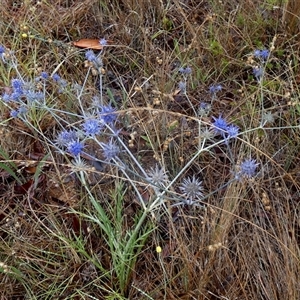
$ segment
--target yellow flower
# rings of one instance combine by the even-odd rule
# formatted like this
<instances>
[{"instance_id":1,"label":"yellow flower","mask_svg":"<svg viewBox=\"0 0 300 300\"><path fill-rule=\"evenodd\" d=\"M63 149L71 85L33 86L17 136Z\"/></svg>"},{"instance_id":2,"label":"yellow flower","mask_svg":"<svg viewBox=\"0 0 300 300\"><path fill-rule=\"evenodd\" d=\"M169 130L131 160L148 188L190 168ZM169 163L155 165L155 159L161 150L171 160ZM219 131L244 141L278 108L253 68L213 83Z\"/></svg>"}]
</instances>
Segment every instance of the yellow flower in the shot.
<instances>
[{"instance_id":1,"label":"yellow flower","mask_svg":"<svg viewBox=\"0 0 300 300\"><path fill-rule=\"evenodd\" d=\"M163 252L162 251L162 248L159 246L156 247L156 252L159 253Z\"/></svg>"}]
</instances>

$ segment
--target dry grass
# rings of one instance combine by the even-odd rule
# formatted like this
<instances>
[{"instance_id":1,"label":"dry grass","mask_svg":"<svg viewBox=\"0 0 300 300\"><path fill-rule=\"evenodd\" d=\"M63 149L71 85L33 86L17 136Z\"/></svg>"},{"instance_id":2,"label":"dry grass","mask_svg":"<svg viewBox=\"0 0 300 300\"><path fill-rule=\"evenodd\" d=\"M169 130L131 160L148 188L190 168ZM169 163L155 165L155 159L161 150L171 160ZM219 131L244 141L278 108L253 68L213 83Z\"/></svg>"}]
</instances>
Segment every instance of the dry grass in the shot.
<instances>
[{"instance_id":1,"label":"dry grass","mask_svg":"<svg viewBox=\"0 0 300 300\"><path fill-rule=\"evenodd\" d=\"M204 183L205 195L211 193L204 201L205 208L185 206L173 207L167 202L167 210L159 216L150 214L145 222L154 227L140 253L123 291L113 270L111 251L102 229L84 214L95 210L79 179L70 176L70 162L57 153L48 141L54 139L59 128L55 118L46 113L32 123L42 135L17 120L4 121L10 118L6 106L0 105L2 120L0 145L2 162L13 168L12 161L22 185L5 169L1 170L0 193L1 199L0 222L0 299L271 299L300 299L299 272L300 237L299 210L300 197L299 180L299 128L299 105L298 74L299 48L297 38L298 14L293 12L294 2L289 0L283 7L275 1L195 1L128 0L118 1L95 0L17 1L3 0L0 9L0 44L13 50L26 77L33 78L42 70L52 73L55 69L70 83L83 83L86 72L83 51L74 48L71 42L81 38L107 38L115 45L106 49L103 58L105 69L103 88L105 101L109 101L109 92L113 95L121 120L122 138L146 170L158 162L165 167L170 178L174 178L196 153L199 143L198 119L193 112L202 101L210 101L208 86L221 82L224 88L212 103L212 112L200 122L205 125L220 114L239 126L244 134L232 144L230 153L224 144L214 145L197 157L181 177L199 175ZM117 224L115 198L112 194L122 180L121 174L114 168L91 172L88 180L92 193L103 206L113 223ZM133 227L141 209L134 190L123 177L127 189L122 203L123 215L120 231L125 236ZM250 55L257 48L269 47L274 46L266 72L266 79L260 88L252 75L252 63ZM249 156L260 162L258 175L248 181L226 183L232 178L232 157L236 163ZM61 110L79 112L75 94L58 94L54 86L50 102ZM86 109L91 105L91 97L99 90L99 77L89 76L81 103ZM188 99L176 90L181 79L177 71L180 66L190 66L193 70L187 82ZM264 108L276 116L271 130L265 129L250 130L260 126L262 93L264 98ZM0 86L4 91L16 74L12 68L8 71L0 66L1 78ZM135 177L137 188L146 200L154 193ZM38 164L45 154L50 154L37 180ZM180 194L178 183L172 186L173 193ZM75 122L70 115L64 122L71 125ZM133 162L124 155L123 160L129 165ZM162 247L162 253L155 252L157 245ZM97 151L89 145L91 151Z\"/></svg>"}]
</instances>

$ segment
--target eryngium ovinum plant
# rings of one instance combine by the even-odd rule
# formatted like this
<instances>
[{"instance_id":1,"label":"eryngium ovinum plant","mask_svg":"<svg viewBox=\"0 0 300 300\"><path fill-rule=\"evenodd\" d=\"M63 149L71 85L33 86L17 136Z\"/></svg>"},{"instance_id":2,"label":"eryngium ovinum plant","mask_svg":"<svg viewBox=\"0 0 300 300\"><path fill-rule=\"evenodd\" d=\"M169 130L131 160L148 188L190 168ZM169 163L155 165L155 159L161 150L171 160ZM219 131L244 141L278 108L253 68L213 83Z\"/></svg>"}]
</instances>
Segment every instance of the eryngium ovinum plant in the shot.
<instances>
[{"instance_id":1,"label":"eryngium ovinum plant","mask_svg":"<svg viewBox=\"0 0 300 300\"><path fill-rule=\"evenodd\" d=\"M229 123L223 116L213 117L211 123L202 122L202 115L208 116L210 112L210 103L200 103L198 112L194 109L195 117L199 122L199 134L202 138L197 151L176 176L171 179L165 166L158 164L144 168L135 155L127 145L120 134L122 125L122 116L119 112L123 107L117 107L115 103L104 103L102 76L103 61L102 56L107 45L105 39L101 39L100 43L104 48L96 55L91 49L84 54L90 66L82 85L75 84L71 86L55 72L51 74L43 71L35 78L26 79L13 52L0 45L0 57L2 61L2 66L8 71L13 69L16 77L10 78L10 89L2 93L1 102L10 110L10 118L2 122L8 122L13 119L23 122L31 131L42 135L49 148L64 155L68 163L72 165L72 172L77 175L93 206L95 211L75 212L80 216L98 224L105 236L112 258L113 270L118 279L118 289L124 294L132 272L137 257L153 228L154 220L159 218L160 214L166 212L166 203L171 206L184 206L204 208L205 200L217 191L205 191L205 182L196 174L187 177L183 176L196 159L204 152L219 144L225 144L233 164L232 179L219 189L234 181L239 181L255 176L258 164L255 159L248 157L237 166L230 149L230 141L240 137L239 127ZM130 231L123 236L119 232L123 217L121 212L113 221L97 197L91 190L87 178L90 169L86 161L92 162L98 172L114 167L122 180L130 184L141 207L140 213ZM91 67L99 73L99 94L95 95L89 108L85 108L82 100ZM57 94L64 95L68 98L72 94L73 98L77 99L80 112L57 109L54 99ZM58 131L54 140L43 134L40 124L46 116L56 123ZM181 67L178 71L184 78L179 84L180 90L187 98L186 85L188 78L192 71L190 67ZM121 181L115 197L120 212L122 208L122 200L126 192ZM145 200L136 183L152 190L151 197ZM213 101L222 89L222 85L210 86L209 90ZM89 150L91 143L101 154L96 156ZM215 141L207 145L207 140ZM111 272L107 272L107 276L111 276ZM72 119L72 123L65 121ZM95 265L100 265L99 260Z\"/></svg>"}]
</instances>

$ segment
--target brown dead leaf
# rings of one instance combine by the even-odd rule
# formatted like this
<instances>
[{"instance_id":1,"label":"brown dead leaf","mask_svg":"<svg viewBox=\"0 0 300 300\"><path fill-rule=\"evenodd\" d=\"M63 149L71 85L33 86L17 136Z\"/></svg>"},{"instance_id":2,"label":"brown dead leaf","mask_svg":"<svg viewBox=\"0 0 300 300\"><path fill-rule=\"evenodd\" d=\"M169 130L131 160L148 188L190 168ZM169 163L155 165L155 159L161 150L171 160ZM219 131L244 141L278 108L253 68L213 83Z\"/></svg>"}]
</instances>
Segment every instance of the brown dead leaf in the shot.
<instances>
[{"instance_id":1,"label":"brown dead leaf","mask_svg":"<svg viewBox=\"0 0 300 300\"><path fill-rule=\"evenodd\" d=\"M100 45L100 40L98 39L80 39L79 41L75 42L73 42L73 45L80 48L85 48L97 50L102 50L104 46Z\"/></svg>"}]
</instances>

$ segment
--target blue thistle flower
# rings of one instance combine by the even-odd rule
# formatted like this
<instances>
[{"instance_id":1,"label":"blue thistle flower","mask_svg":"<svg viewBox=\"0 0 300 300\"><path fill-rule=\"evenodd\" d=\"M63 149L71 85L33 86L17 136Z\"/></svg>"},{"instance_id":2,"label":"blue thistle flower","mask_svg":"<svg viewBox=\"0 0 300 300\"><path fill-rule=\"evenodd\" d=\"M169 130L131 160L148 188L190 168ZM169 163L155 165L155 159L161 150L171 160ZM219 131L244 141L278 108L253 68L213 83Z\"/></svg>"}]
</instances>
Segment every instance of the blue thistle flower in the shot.
<instances>
[{"instance_id":1,"label":"blue thistle flower","mask_svg":"<svg viewBox=\"0 0 300 300\"><path fill-rule=\"evenodd\" d=\"M45 80L49 78L49 74L47 72L43 71L42 73L41 71L40 77Z\"/></svg>"},{"instance_id":2,"label":"blue thistle flower","mask_svg":"<svg viewBox=\"0 0 300 300\"><path fill-rule=\"evenodd\" d=\"M52 76L52 78L55 82L59 82L61 79L61 77L56 73L55 72Z\"/></svg>"},{"instance_id":3,"label":"blue thistle flower","mask_svg":"<svg viewBox=\"0 0 300 300\"><path fill-rule=\"evenodd\" d=\"M214 95L218 92L222 90L222 85L218 84L219 85L211 85L209 88L209 93Z\"/></svg>"},{"instance_id":4,"label":"blue thistle flower","mask_svg":"<svg viewBox=\"0 0 300 300\"><path fill-rule=\"evenodd\" d=\"M12 79L11 82L12 87L14 92L23 93L23 82L21 80L17 79Z\"/></svg>"},{"instance_id":5,"label":"blue thistle flower","mask_svg":"<svg viewBox=\"0 0 300 300\"><path fill-rule=\"evenodd\" d=\"M193 200L194 201L203 197L203 190L202 181L198 180L194 174L192 177L184 178L179 188L184 195L188 200L187 204L193 204Z\"/></svg>"},{"instance_id":6,"label":"blue thistle flower","mask_svg":"<svg viewBox=\"0 0 300 300\"><path fill-rule=\"evenodd\" d=\"M238 135L239 131L239 127L231 124L232 125L228 125L226 130L228 135L227 137L230 138L236 138Z\"/></svg>"},{"instance_id":7,"label":"blue thistle flower","mask_svg":"<svg viewBox=\"0 0 300 300\"><path fill-rule=\"evenodd\" d=\"M16 110L11 110L10 115L11 117L16 118L18 117L19 112Z\"/></svg>"},{"instance_id":8,"label":"blue thistle flower","mask_svg":"<svg viewBox=\"0 0 300 300\"><path fill-rule=\"evenodd\" d=\"M102 46L106 46L107 44L107 40L105 38L101 38L99 42L100 45Z\"/></svg>"},{"instance_id":9,"label":"blue thistle flower","mask_svg":"<svg viewBox=\"0 0 300 300\"><path fill-rule=\"evenodd\" d=\"M11 95L7 93L4 93L2 96L2 100L5 102L7 102L11 101Z\"/></svg>"},{"instance_id":10,"label":"blue thistle flower","mask_svg":"<svg viewBox=\"0 0 300 300\"><path fill-rule=\"evenodd\" d=\"M82 126L83 126L83 129L86 135L90 136L94 136L100 133L102 127L99 120L97 119L89 119L85 121Z\"/></svg>"},{"instance_id":11,"label":"blue thistle flower","mask_svg":"<svg viewBox=\"0 0 300 300\"><path fill-rule=\"evenodd\" d=\"M260 55L263 60L266 60L268 57L270 53L268 49L265 49L261 50L261 51Z\"/></svg>"},{"instance_id":12,"label":"blue thistle flower","mask_svg":"<svg viewBox=\"0 0 300 300\"><path fill-rule=\"evenodd\" d=\"M257 166L259 165L256 161L255 159L245 159L240 165L240 175L248 178L256 176L255 175Z\"/></svg>"},{"instance_id":13,"label":"blue thistle flower","mask_svg":"<svg viewBox=\"0 0 300 300\"><path fill-rule=\"evenodd\" d=\"M14 91L10 96L10 101L14 101L17 102L19 101L21 96L23 95L22 91Z\"/></svg>"},{"instance_id":14,"label":"blue thistle flower","mask_svg":"<svg viewBox=\"0 0 300 300\"><path fill-rule=\"evenodd\" d=\"M84 147L84 144L81 142L73 140L74 141L69 142L67 145L67 150L71 155L76 156L81 155L79 154L83 151Z\"/></svg>"},{"instance_id":15,"label":"blue thistle flower","mask_svg":"<svg viewBox=\"0 0 300 300\"><path fill-rule=\"evenodd\" d=\"M91 62L95 61L97 57L96 56L93 50L88 50L85 54L86 59Z\"/></svg>"},{"instance_id":16,"label":"blue thistle flower","mask_svg":"<svg viewBox=\"0 0 300 300\"><path fill-rule=\"evenodd\" d=\"M6 50L4 46L0 45L0 56L3 62L5 62L5 54Z\"/></svg>"},{"instance_id":17,"label":"blue thistle flower","mask_svg":"<svg viewBox=\"0 0 300 300\"><path fill-rule=\"evenodd\" d=\"M1 56L6 53L4 52L6 51L4 46L0 45L0 56Z\"/></svg>"},{"instance_id":18,"label":"blue thistle flower","mask_svg":"<svg viewBox=\"0 0 300 300\"><path fill-rule=\"evenodd\" d=\"M119 155L120 151L120 149L112 139L109 139L111 140L107 143L101 143L102 148L104 156L106 161L110 161L110 160L115 158Z\"/></svg>"},{"instance_id":19,"label":"blue thistle flower","mask_svg":"<svg viewBox=\"0 0 300 300\"><path fill-rule=\"evenodd\" d=\"M203 117L208 115L210 113L211 109L211 104L205 102L201 102L199 106L199 111L198 109L199 116Z\"/></svg>"},{"instance_id":20,"label":"blue thistle flower","mask_svg":"<svg viewBox=\"0 0 300 300\"><path fill-rule=\"evenodd\" d=\"M20 106L18 110L19 115L23 115L27 113L28 112L28 108L27 107L23 105L24 106Z\"/></svg>"},{"instance_id":21,"label":"blue thistle flower","mask_svg":"<svg viewBox=\"0 0 300 300\"><path fill-rule=\"evenodd\" d=\"M60 147L67 146L70 142L75 141L77 140L78 136L76 132L72 130L68 131L69 130L64 130L59 133L56 139L56 144Z\"/></svg>"},{"instance_id":22,"label":"blue thistle flower","mask_svg":"<svg viewBox=\"0 0 300 300\"><path fill-rule=\"evenodd\" d=\"M267 49L264 49L260 50L255 50L254 53L254 57L259 59L263 61L264 61L269 57L270 51Z\"/></svg>"},{"instance_id":23,"label":"blue thistle flower","mask_svg":"<svg viewBox=\"0 0 300 300\"><path fill-rule=\"evenodd\" d=\"M217 118L213 117L214 121L212 124L216 133L218 134L222 134L224 137L224 132L226 132L228 127L227 121L223 118L220 116Z\"/></svg>"},{"instance_id":24,"label":"blue thistle flower","mask_svg":"<svg viewBox=\"0 0 300 300\"><path fill-rule=\"evenodd\" d=\"M189 67L183 68L185 67L180 67L178 71L182 74L184 75L188 75L192 73L192 69Z\"/></svg>"},{"instance_id":25,"label":"blue thistle flower","mask_svg":"<svg viewBox=\"0 0 300 300\"><path fill-rule=\"evenodd\" d=\"M40 92L36 92L32 90L25 90L24 93L24 95L28 101L28 103L37 102L39 102L44 99L44 93Z\"/></svg>"},{"instance_id":26,"label":"blue thistle flower","mask_svg":"<svg viewBox=\"0 0 300 300\"><path fill-rule=\"evenodd\" d=\"M115 121L117 117L116 110L110 105L105 105L101 106L101 105L99 106L100 110L100 120L105 124L111 124Z\"/></svg>"},{"instance_id":27,"label":"blue thistle flower","mask_svg":"<svg viewBox=\"0 0 300 300\"><path fill-rule=\"evenodd\" d=\"M261 50L256 49L253 54L255 58L260 58L261 52Z\"/></svg>"}]
</instances>

